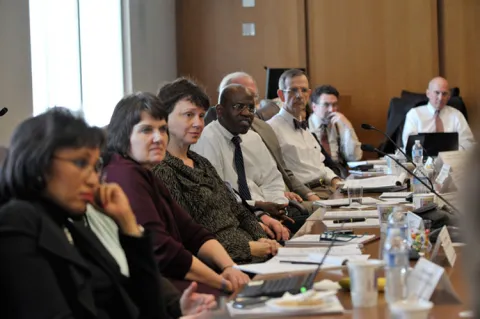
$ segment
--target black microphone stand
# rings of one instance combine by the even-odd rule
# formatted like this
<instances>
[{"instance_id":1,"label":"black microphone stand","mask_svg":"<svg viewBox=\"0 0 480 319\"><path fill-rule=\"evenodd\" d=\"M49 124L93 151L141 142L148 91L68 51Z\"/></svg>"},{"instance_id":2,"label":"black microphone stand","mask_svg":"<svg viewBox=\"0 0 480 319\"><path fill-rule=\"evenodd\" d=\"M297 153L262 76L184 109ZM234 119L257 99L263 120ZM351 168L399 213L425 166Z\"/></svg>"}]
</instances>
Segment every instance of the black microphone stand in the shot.
<instances>
[{"instance_id":1,"label":"black microphone stand","mask_svg":"<svg viewBox=\"0 0 480 319\"><path fill-rule=\"evenodd\" d=\"M433 193L437 196L443 201L457 213L460 213L458 209L437 192L434 190L433 185L431 186L426 183L420 178L410 170L403 165L400 161L388 154L377 149L373 147L369 148L369 147L362 148L364 151L368 151L375 152L383 156L387 156L397 163L397 164L410 174L419 180L420 183L422 184Z\"/></svg>"}]
</instances>

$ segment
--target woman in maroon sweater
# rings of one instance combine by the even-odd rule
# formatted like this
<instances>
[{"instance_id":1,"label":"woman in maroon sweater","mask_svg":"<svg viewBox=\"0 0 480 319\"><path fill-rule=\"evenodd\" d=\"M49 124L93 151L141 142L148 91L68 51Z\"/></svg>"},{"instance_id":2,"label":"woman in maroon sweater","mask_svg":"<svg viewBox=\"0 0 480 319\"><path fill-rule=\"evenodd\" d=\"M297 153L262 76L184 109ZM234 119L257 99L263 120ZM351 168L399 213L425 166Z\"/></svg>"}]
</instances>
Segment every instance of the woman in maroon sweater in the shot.
<instances>
[{"instance_id":1,"label":"woman in maroon sweater","mask_svg":"<svg viewBox=\"0 0 480 319\"><path fill-rule=\"evenodd\" d=\"M152 93L136 93L125 97L117 104L108 127L106 164L105 169L105 177L108 182L118 183L126 194L139 223L154 234L154 252L160 271L169 278L197 281L218 289L232 291L248 281L248 277L232 267L234 263L223 247L212 234L192 219L189 214L176 203L160 180L153 175L150 168L164 159L168 140L167 115L160 106L159 101ZM207 264L219 270L220 274L211 269Z\"/></svg>"}]
</instances>

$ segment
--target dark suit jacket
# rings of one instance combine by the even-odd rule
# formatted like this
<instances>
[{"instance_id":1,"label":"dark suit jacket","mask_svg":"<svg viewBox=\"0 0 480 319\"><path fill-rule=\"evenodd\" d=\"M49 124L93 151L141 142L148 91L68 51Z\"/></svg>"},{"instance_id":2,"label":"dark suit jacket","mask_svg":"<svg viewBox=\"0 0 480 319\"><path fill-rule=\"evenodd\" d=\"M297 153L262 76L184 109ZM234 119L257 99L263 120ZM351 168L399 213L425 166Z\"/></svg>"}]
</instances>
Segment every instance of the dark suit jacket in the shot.
<instances>
[{"instance_id":1,"label":"dark suit jacket","mask_svg":"<svg viewBox=\"0 0 480 319\"><path fill-rule=\"evenodd\" d=\"M279 143L274 131L267 123L255 116L251 127L253 131L259 134L265 144L276 162L278 169L282 175L283 179L289 190L298 194L304 199L307 199L307 194L311 192L311 190L299 181L291 170L287 169L281 151ZM217 119L216 110L215 106L210 107L205 116L205 125L207 125L211 122Z\"/></svg>"},{"instance_id":2,"label":"dark suit jacket","mask_svg":"<svg viewBox=\"0 0 480 319\"><path fill-rule=\"evenodd\" d=\"M152 252L151 241L148 235L138 238L120 235L120 240L129 264L130 279L121 275L118 265L91 230L83 225L75 224L68 226L76 245L70 244L64 231L66 213L58 206L47 201L29 201L11 200L0 208L0 318L79 318L83 319L96 318L163 318L168 317L164 306L162 290L159 284L159 277ZM104 308L98 308L99 292L94 293L93 284L94 274L86 258L97 266L110 284L108 290L101 292L112 306Z\"/></svg>"}]
</instances>

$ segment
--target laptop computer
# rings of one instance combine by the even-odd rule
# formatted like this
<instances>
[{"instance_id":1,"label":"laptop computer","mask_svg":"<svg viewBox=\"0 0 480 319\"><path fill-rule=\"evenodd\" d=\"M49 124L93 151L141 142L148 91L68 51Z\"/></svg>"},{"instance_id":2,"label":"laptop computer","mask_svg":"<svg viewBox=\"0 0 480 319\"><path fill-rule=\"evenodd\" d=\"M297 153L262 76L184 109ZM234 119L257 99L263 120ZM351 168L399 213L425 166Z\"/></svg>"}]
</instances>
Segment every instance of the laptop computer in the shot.
<instances>
[{"instance_id":1,"label":"laptop computer","mask_svg":"<svg viewBox=\"0 0 480 319\"><path fill-rule=\"evenodd\" d=\"M407 143L406 150L406 154L411 154L413 145L415 144L415 140L419 140L422 145L424 149L424 157L433 156L438 156L438 152L458 150L459 146L459 140L457 132L450 132L448 133L419 133L416 135L410 135Z\"/></svg>"}]
</instances>

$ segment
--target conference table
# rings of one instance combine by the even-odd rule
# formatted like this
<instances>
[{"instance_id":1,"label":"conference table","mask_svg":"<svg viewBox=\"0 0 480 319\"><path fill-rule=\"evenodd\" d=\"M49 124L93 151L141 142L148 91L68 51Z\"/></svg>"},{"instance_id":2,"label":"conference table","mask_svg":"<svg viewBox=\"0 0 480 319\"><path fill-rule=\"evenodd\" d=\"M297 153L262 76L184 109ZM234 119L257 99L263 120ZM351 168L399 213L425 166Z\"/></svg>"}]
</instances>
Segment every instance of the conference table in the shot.
<instances>
[{"instance_id":1,"label":"conference table","mask_svg":"<svg viewBox=\"0 0 480 319\"><path fill-rule=\"evenodd\" d=\"M456 247L457 257L454 267L445 267L445 271L451 282L454 289L462 302L461 304L436 304L432 310L429 318L434 319L444 319L460 318L459 314L470 309L468 297L469 296L467 284L462 263L462 247ZM388 307L383 294L379 292L378 305L374 307L364 308L352 308L350 293L345 290L340 290L337 295L345 310L343 314L322 315L310 316L281 316L281 318L314 318L337 319L341 318L372 319L390 318ZM379 258L381 250L380 230L377 226L376 228L358 228L353 230L357 234L364 234L366 233L378 235L378 239L365 244L362 249L364 254L369 254L371 258ZM313 213L306 222L294 236L299 236L303 234L320 234L327 229L323 222ZM315 281L319 281L325 279L329 279L333 281L337 281L344 277L348 277L348 271L346 270L324 271L320 271ZM278 278L286 275L258 275L254 279ZM338 191L330 198L342 198L344 195ZM364 196L376 197L380 194L364 194ZM383 276L383 270L379 270L379 276Z\"/></svg>"}]
</instances>

